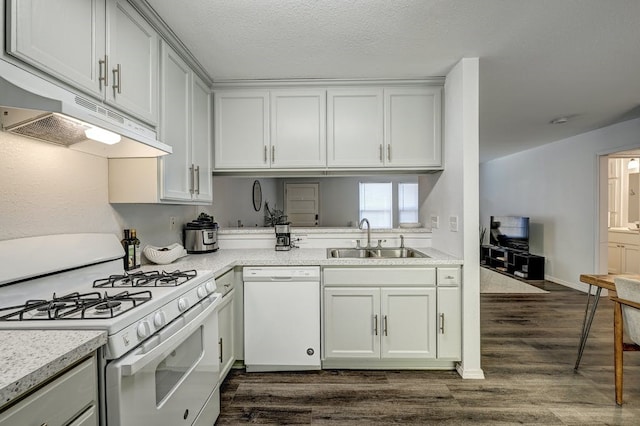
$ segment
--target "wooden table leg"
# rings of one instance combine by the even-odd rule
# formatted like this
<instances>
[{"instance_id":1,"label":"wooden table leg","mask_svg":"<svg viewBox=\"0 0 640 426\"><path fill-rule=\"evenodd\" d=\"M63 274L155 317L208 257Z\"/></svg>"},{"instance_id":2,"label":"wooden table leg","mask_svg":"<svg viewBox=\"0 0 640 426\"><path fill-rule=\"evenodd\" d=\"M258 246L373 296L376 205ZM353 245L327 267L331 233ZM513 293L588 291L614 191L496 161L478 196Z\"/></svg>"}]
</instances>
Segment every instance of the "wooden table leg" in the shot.
<instances>
[{"instance_id":1,"label":"wooden table leg","mask_svg":"<svg viewBox=\"0 0 640 426\"><path fill-rule=\"evenodd\" d=\"M615 303L614 310L614 357L615 379L615 397L617 405L622 405L623 381L623 328L622 307L620 303Z\"/></svg>"}]
</instances>

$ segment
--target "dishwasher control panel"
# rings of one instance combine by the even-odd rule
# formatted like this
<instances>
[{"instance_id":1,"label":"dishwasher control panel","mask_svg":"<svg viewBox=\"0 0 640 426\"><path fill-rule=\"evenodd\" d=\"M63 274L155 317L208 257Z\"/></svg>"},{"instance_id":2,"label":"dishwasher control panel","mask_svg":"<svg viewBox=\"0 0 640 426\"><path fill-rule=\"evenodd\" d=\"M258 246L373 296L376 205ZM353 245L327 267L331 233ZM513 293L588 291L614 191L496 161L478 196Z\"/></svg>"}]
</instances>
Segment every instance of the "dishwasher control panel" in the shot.
<instances>
[{"instance_id":1,"label":"dishwasher control panel","mask_svg":"<svg viewBox=\"0 0 640 426\"><path fill-rule=\"evenodd\" d=\"M243 270L243 281L281 281L285 280L306 281L317 281L320 277L320 267L245 267Z\"/></svg>"}]
</instances>

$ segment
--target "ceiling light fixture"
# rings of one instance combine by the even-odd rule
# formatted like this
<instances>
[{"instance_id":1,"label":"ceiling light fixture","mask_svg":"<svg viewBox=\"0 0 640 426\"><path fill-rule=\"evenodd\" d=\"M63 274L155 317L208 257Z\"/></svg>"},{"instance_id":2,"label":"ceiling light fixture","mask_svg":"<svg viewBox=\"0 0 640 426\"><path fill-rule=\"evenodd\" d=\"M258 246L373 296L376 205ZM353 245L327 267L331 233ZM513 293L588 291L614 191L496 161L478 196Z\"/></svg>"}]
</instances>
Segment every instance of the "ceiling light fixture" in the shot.
<instances>
[{"instance_id":1,"label":"ceiling light fixture","mask_svg":"<svg viewBox=\"0 0 640 426\"><path fill-rule=\"evenodd\" d=\"M118 143L121 139L120 135L98 127L92 127L84 131L87 138L106 144L111 145Z\"/></svg>"},{"instance_id":2,"label":"ceiling light fixture","mask_svg":"<svg viewBox=\"0 0 640 426\"><path fill-rule=\"evenodd\" d=\"M570 118L563 116L562 117L558 117L550 121L550 124L563 124L568 122Z\"/></svg>"},{"instance_id":3,"label":"ceiling light fixture","mask_svg":"<svg viewBox=\"0 0 640 426\"><path fill-rule=\"evenodd\" d=\"M634 158L632 158L628 163L628 169L637 169L639 165L638 159Z\"/></svg>"}]
</instances>

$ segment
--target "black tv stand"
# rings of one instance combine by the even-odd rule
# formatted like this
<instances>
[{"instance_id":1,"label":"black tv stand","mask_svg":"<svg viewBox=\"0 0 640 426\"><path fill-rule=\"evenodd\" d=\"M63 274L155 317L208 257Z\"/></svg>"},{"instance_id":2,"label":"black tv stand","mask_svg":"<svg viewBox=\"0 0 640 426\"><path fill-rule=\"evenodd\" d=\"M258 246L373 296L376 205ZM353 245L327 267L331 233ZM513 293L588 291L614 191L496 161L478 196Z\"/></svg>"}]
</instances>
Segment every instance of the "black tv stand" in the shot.
<instances>
[{"instance_id":1,"label":"black tv stand","mask_svg":"<svg viewBox=\"0 0 640 426\"><path fill-rule=\"evenodd\" d=\"M527 251L510 248L506 247L490 245L481 245L481 264L494 270L526 280L544 280L544 269L545 257L531 254Z\"/></svg>"}]
</instances>

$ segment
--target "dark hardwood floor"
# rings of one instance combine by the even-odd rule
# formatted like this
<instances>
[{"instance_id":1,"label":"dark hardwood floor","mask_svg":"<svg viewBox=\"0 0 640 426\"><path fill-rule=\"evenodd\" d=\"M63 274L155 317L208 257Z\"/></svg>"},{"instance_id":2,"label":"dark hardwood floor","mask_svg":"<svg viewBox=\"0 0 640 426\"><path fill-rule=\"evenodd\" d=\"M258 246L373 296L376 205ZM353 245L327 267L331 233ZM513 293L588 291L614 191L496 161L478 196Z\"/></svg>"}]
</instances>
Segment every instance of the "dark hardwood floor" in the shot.
<instances>
[{"instance_id":1,"label":"dark hardwood floor","mask_svg":"<svg viewBox=\"0 0 640 426\"><path fill-rule=\"evenodd\" d=\"M542 282L538 285L548 290L549 294L481 294L482 367L486 378L482 380L463 380L453 371L361 371L333 370L293 373L247 373L242 370L232 370L222 387L220 416L217 425L248 423L275 424L509 424L640 425L640 353L625 353L624 405L617 408L614 397L613 356L613 304L606 298L601 299L579 370L573 372L586 299L585 294L548 282Z\"/></svg>"}]
</instances>

